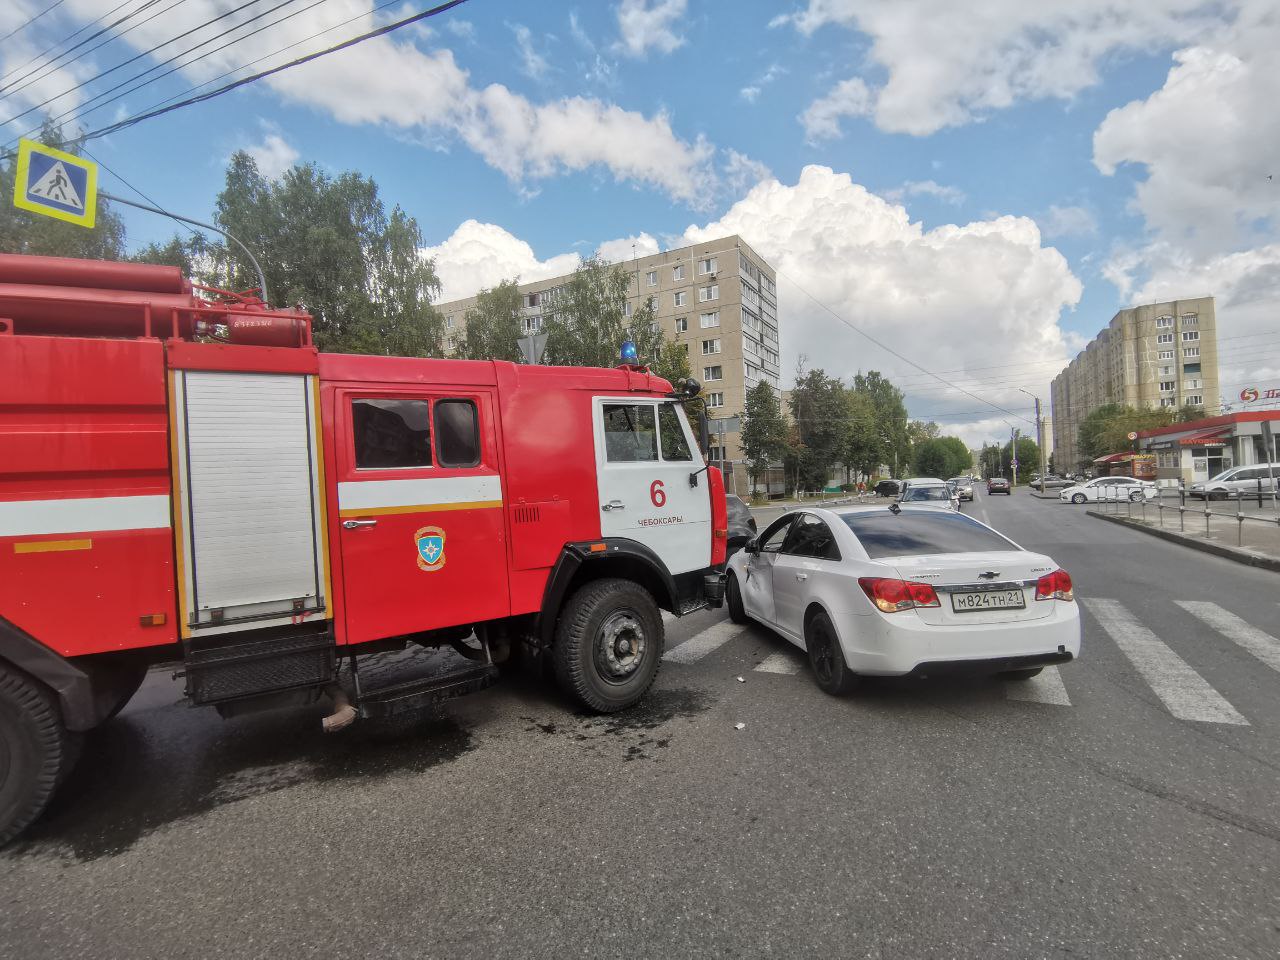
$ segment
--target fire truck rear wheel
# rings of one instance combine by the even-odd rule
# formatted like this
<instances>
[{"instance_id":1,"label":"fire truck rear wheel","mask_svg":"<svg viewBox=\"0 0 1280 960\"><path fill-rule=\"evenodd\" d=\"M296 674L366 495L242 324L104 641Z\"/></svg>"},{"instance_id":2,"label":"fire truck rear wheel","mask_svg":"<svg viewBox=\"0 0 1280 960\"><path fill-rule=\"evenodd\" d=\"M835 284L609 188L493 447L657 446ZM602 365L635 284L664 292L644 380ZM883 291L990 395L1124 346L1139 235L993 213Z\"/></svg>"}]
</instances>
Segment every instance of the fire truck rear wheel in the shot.
<instances>
[{"instance_id":1,"label":"fire truck rear wheel","mask_svg":"<svg viewBox=\"0 0 1280 960\"><path fill-rule=\"evenodd\" d=\"M616 712L635 704L654 682L663 652L664 630L660 612L652 594L632 580L609 578L590 582L579 589L566 604L557 626L554 648L555 675L561 688L584 706L602 713Z\"/></svg>"},{"instance_id":2,"label":"fire truck rear wheel","mask_svg":"<svg viewBox=\"0 0 1280 960\"><path fill-rule=\"evenodd\" d=\"M0 846L5 845L39 816L48 802L69 759L68 751L71 741L65 734L54 697L47 689L22 674L0 665Z\"/></svg>"}]
</instances>

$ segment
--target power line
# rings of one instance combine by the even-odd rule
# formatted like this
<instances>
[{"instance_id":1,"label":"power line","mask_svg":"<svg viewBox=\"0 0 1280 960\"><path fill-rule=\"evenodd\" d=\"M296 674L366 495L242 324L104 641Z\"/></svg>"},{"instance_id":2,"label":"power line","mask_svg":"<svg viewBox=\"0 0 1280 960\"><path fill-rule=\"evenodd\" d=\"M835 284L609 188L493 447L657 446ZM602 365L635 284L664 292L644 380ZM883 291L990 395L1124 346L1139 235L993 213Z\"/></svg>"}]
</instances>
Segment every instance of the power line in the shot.
<instances>
[{"instance_id":1,"label":"power line","mask_svg":"<svg viewBox=\"0 0 1280 960\"><path fill-rule=\"evenodd\" d=\"M0 94L10 90L15 83L19 83L36 73L42 70L47 70L34 79L32 83L49 75L49 68L54 67L63 68L77 61L87 54L92 52L113 38L109 37L100 44L81 54L59 65L56 61L82 47L86 44L91 42L102 35L110 32L123 23L160 2L160 0L145 0L141 6L126 14L109 24L96 31L59 55L52 60L34 69L16 80L6 84L0 88ZM71 39L81 31L77 31L45 52L49 53L58 46L67 40ZM100 22L120 8L125 4L120 4L111 11L99 18L96 22ZM21 87L11 92L15 93L25 88L31 84L25 84ZM124 31L119 35L123 35L130 31ZM40 59L39 55L35 59ZM25 67L17 69L24 69Z\"/></svg>"},{"instance_id":2,"label":"power line","mask_svg":"<svg viewBox=\"0 0 1280 960\"><path fill-rule=\"evenodd\" d=\"M10 31L2 37L0 37L0 43L4 42L33 24L58 7L65 1L63 0L55 0L55 2Z\"/></svg>"},{"instance_id":3,"label":"power line","mask_svg":"<svg viewBox=\"0 0 1280 960\"><path fill-rule=\"evenodd\" d=\"M370 39L388 34L403 27L436 16L467 1L465 0L447 0L449 1L337 44L274 67L237 80L200 95L187 98L172 104L136 115L83 135L80 139L86 141L103 137L145 121L192 105L210 100L243 86L351 47Z\"/></svg>"}]
</instances>

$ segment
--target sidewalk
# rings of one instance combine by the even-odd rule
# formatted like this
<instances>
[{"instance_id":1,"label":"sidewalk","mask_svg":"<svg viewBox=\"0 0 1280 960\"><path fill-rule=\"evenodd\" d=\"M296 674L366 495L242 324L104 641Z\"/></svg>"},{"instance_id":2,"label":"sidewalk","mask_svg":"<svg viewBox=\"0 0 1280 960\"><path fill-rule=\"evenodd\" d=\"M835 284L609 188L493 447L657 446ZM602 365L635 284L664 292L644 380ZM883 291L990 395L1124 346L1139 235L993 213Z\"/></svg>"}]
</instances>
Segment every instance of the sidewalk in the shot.
<instances>
[{"instance_id":1,"label":"sidewalk","mask_svg":"<svg viewBox=\"0 0 1280 960\"><path fill-rule=\"evenodd\" d=\"M1206 503L1189 499L1181 512L1176 497L1146 503L1092 504L1087 511L1089 515L1130 527L1188 547L1228 558L1239 562L1280 572L1280 522L1270 503L1265 500L1260 510L1255 502L1243 503L1236 501Z\"/></svg>"}]
</instances>

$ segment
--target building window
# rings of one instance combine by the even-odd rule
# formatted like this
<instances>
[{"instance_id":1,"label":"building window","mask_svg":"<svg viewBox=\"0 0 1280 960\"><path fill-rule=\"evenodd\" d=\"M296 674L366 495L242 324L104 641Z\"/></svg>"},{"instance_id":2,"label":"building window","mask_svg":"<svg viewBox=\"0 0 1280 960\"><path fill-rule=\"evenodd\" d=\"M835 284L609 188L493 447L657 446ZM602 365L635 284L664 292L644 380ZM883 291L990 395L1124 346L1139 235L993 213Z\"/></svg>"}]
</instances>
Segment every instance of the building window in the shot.
<instances>
[{"instance_id":1,"label":"building window","mask_svg":"<svg viewBox=\"0 0 1280 960\"><path fill-rule=\"evenodd\" d=\"M684 280L685 276L683 264L677 264L673 266L673 280L678 281Z\"/></svg>"},{"instance_id":2,"label":"building window","mask_svg":"<svg viewBox=\"0 0 1280 960\"><path fill-rule=\"evenodd\" d=\"M1194 406L1203 406L1203 399L1202 395L1190 395L1185 398L1185 403Z\"/></svg>"},{"instance_id":3,"label":"building window","mask_svg":"<svg viewBox=\"0 0 1280 960\"><path fill-rule=\"evenodd\" d=\"M1160 391L1165 392L1173 391L1176 387L1176 381L1161 381L1159 384Z\"/></svg>"},{"instance_id":4,"label":"building window","mask_svg":"<svg viewBox=\"0 0 1280 960\"><path fill-rule=\"evenodd\" d=\"M703 355L709 355L721 353L721 342L719 338L715 338L702 341L702 351Z\"/></svg>"},{"instance_id":5,"label":"building window","mask_svg":"<svg viewBox=\"0 0 1280 960\"><path fill-rule=\"evenodd\" d=\"M1160 403L1160 407L1171 407L1176 406L1176 398L1161 398Z\"/></svg>"},{"instance_id":6,"label":"building window","mask_svg":"<svg viewBox=\"0 0 1280 960\"><path fill-rule=\"evenodd\" d=\"M1194 326L1198 325L1198 314L1183 314L1181 317L1181 322L1182 326Z\"/></svg>"},{"instance_id":7,"label":"building window","mask_svg":"<svg viewBox=\"0 0 1280 960\"><path fill-rule=\"evenodd\" d=\"M1201 379L1197 378L1192 378L1184 381L1184 390L1202 389L1203 383Z\"/></svg>"},{"instance_id":8,"label":"building window","mask_svg":"<svg viewBox=\"0 0 1280 960\"><path fill-rule=\"evenodd\" d=\"M713 461L725 461L725 447L718 445L712 445L709 447L708 458Z\"/></svg>"},{"instance_id":9,"label":"building window","mask_svg":"<svg viewBox=\"0 0 1280 960\"><path fill-rule=\"evenodd\" d=\"M743 274L754 277L756 272L752 263L745 255L740 253L740 269Z\"/></svg>"},{"instance_id":10,"label":"building window","mask_svg":"<svg viewBox=\"0 0 1280 960\"><path fill-rule=\"evenodd\" d=\"M699 302L705 302L718 298L718 284L712 284L699 288Z\"/></svg>"},{"instance_id":11,"label":"building window","mask_svg":"<svg viewBox=\"0 0 1280 960\"><path fill-rule=\"evenodd\" d=\"M675 329L676 333L683 333L688 331L688 321L687 317L679 317L675 319Z\"/></svg>"},{"instance_id":12,"label":"building window","mask_svg":"<svg viewBox=\"0 0 1280 960\"><path fill-rule=\"evenodd\" d=\"M1201 374L1201 365L1198 361L1197 363L1184 363L1183 370L1184 375L1197 375Z\"/></svg>"},{"instance_id":13,"label":"building window","mask_svg":"<svg viewBox=\"0 0 1280 960\"><path fill-rule=\"evenodd\" d=\"M450 350L455 350L458 348L459 340L457 335L450 335L447 339L447 345Z\"/></svg>"},{"instance_id":14,"label":"building window","mask_svg":"<svg viewBox=\"0 0 1280 960\"><path fill-rule=\"evenodd\" d=\"M1171 316L1160 316L1155 319L1155 326L1158 328L1171 328L1174 323L1174 318Z\"/></svg>"},{"instance_id":15,"label":"building window","mask_svg":"<svg viewBox=\"0 0 1280 960\"><path fill-rule=\"evenodd\" d=\"M719 408L724 406L724 394L721 392L711 392L706 395L706 403L709 408Z\"/></svg>"},{"instance_id":16,"label":"building window","mask_svg":"<svg viewBox=\"0 0 1280 960\"><path fill-rule=\"evenodd\" d=\"M657 271L649 271L646 275L647 286L657 286Z\"/></svg>"},{"instance_id":17,"label":"building window","mask_svg":"<svg viewBox=\"0 0 1280 960\"><path fill-rule=\"evenodd\" d=\"M704 381L718 381L723 379L722 367L719 365L704 367L704 373L703 377Z\"/></svg>"},{"instance_id":18,"label":"building window","mask_svg":"<svg viewBox=\"0 0 1280 960\"><path fill-rule=\"evenodd\" d=\"M1159 369L1159 376L1172 376L1174 371L1172 366L1161 366Z\"/></svg>"},{"instance_id":19,"label":"building window","mask_svg":"<svg viewBox=\"0 0 1280 960\"><path fill-rule=\"evenodd\" d=\"M717 258L712 257L699 260L699 273L704 274L715 273L717 269Z\"/></svg>"},{"instance_id":20,"label":"building window","mask_svg":"<svg viewBox=\"0 0 1280 960\"><path fill-rule=\"evenodd\" d=\"M539 294L535 292L527 295L526 300L527 306L531 308L539 306L540 299Z\"/></svg>"},{"instance_id":21,"label":"building window","mask_svg":"<svg viewBox=\"0 0 1280 960\"><path fill-rule=\"evenodd\" d=\"M658 300L657 296L650 296L647 301L647 304L650 310L656 312L658 308Z\"/></svg>"},{"instance_id":22,"label":"building window","mask_svg":"<svg viewBox=\"0 0 1280 960\"><path fill-rule=\"evenodd\" d=\"M1157 336L1157 344L1174 343L1175 338L1173 333L1163 333L1158 335Z\"/></svg>"},{"instance_id":23,"label":"building window","mask_svg":"<svg viewBox=\"0 0 1280 960\"><path fill-rule=\"evenodd\" d=\"M1200 357L1200 347L1187 347L1183 349L1183 356L1187 359Z\"/></svg>"},{"instance_id":24,"label":"building window","mask_svg":"<svg viewBox=\"0 0 1280 960\"><path fill-rule=\"evenodd\" d=\"M455 323L455 319L452 315L445 318L445 329L450 330L454 329Z\"/></svg>"},{"instance_id":25,"label":"building window","mask_svg":"<svg viewBox=\"0 0 1280 960\"><path fill-rule=\"evenodd\" d=\"M1161 361L1173 360L1174 356L1174 350L1164 350L1159 352L1158 359Z\"/></svg>"},{"instance_id":26,"label":"building window","mask_svg":"<svg viewBox=\"0 0 1280 960\"><path fill-rule=\"evenodd\" d=\"M650 322L649 326L652 333L661 333L661 327L659 322L655 320Z\"/></svg>"},{"instance_id":27,"label":"building window","mask_svg":"<svg viewBox=\"0 0 1280 960\"><path fill-rule=\"evenodd\" d=\"M676 307L682 307L686 305L687 299L687 291L678 291L673 294L675 308Z\"/></svg>"},{"instance_id":28,"label":"building window","mask_svg":"<svg viewBox=\"0 0 1280 960\"><path fill-rule=\"evenodd\" d=\"M523 331L526 335L533 334L541 330L542 324L542 317L527 317L522 319L522 325Z\"/></svg>"},{"instance_id":29,"label":"building window","mask_svg":"<svg viewBox=\"0 0 1280 960\"><path fill-rule=\"evenodd\" d=\"M700 314L700 325L703 329L719 327L719 311L713 311Z\"/></svg>"},{"instance_id":30,"label":"building window","mask_svg":"<svg viewBox=\"0 0 1280 960\"><path fill-rule=\"evenodd\" d=\"M632 302L628 301L624 303L624 316L628 318L632 316L633 311L633 307Z\"/></svg>"},{"instance_id":31,"label":"building window","mask_svg":"<svg viewBox=\"0 0 1280 960\"><path fill-rule=\"evenodd\" d=\"M1184 331L1182 334L1182 341L1187 342L1198 341L1199 337L1199 331Z\"/></svg>"}]
</instances>

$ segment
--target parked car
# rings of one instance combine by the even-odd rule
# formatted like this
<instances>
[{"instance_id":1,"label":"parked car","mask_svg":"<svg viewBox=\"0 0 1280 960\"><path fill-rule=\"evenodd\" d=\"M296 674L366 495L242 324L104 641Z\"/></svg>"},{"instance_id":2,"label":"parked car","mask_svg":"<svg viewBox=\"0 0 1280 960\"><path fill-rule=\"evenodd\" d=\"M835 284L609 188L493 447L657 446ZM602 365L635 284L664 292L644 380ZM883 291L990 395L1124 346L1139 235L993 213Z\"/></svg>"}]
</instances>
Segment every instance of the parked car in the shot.
<instances>
[{"instance_id":1,"label":"parked car","mask_svg":"<svg viewBox=\"0 0 1280 960\"><path fill-rule=\"evenodd\" d=\"M758 620L807 652L818 687L831 695L849 692L863 675L933 675L949 669L991 673L1027 680L1048 664L1067 662L1079 654L1081 630L1070 576L1048 556L1026 551L991 528L965 515L910 505L891 508L869 505L794 511L778 519L729 561L726 587L729 616L735 624Z\"/></svg>"},{"instance_id":2,"label":"parked car","mask_svg":"<svg viewBox=\"0 0 1280 960\"><path fill-rule=\"evenodd\" d=\"M873 490L877 496L886 497L896 497L900 494L902 485L900 481L892 479L882 479L874 486Z\"/></svg>"},{"instance_id":3,"label":"parked car","mask_svg":"<svg viewBox=\"0 0 1280 960\"><path fill-rule=\"evenodd\" d=\"M923 507L956 511L960 509L958 498L948 482L935 478L912 478L906 482L899 499L899 503L908 503Z\"/></svg>"},{"instance_id":4,"label":"parked car","mask_svg":"<svg viewBox=\"0 0 1280 960\"><path fill-rule=\"evenodd\" d=\"M1060 500L1078 504L1088 502L1122 500L1138 501L1152 499L1159 493L1154 483L1121 476L1111 476L1098 478L1062 489L1059 495Z\"/></svg>"},{"instance_id":5,"label":"parked car","mask_svg":"<svg viewBox=\"0 0 1280 960\"><path fill-rule=\"evenodd\" d=\"M957 477L947 482L954 485L959 499L963 501L973 501L974 495L973 481L967 477Z\"/></svg>"},{"instance_id":6,"label":"parked car","mask_svg":"<svg viewBox=\"0 0 1280 960\"><path fill-rule=\"evenodd\" d=\"M1033 486L1035 486L1043 492L1048 489L1059 489L1073 485L1074 481L1054 474L1046 474L1043 480L1037 479L1033 481Z\"/></svg>"},{"instance_id":7,"label":"parked car","mask_svg":"<svg viewBox=\"0 0 1280 960\"><path fill-rule=\"evenodd\" d=\"M737 495L726 494L728 530L727 556L731 556L745 545L757 532L757 524L747 504Z\"/></svg>"},{"instance_id":8,"label":"parked car","mask_svg":"<svg viewBox=\"0 0 1280 960\"><path fill-rule=\"evenodd\" d=\"M1280 480L1280 464L1271 464L1270 469L1266 463L1256 465L1235 467L1221 472L1209 480L1193 483L1187 491L1189 496L1199 499L1219 500L1256 494L1260 488L1264 494L1270 494L1273 488L1272 476Z\"/></svg>"},{"instance_id":9,"label":"parked car","mask_svg":"<svg viewBox=\"0 0 1280 960\"><path fill-rule=\"evenodd\" d=\"M987 490L988 496L999 492L1008 495L1012 494L1009 480L1003 477L989 477L987 480Z\"/></svg>"}]
</instances>

